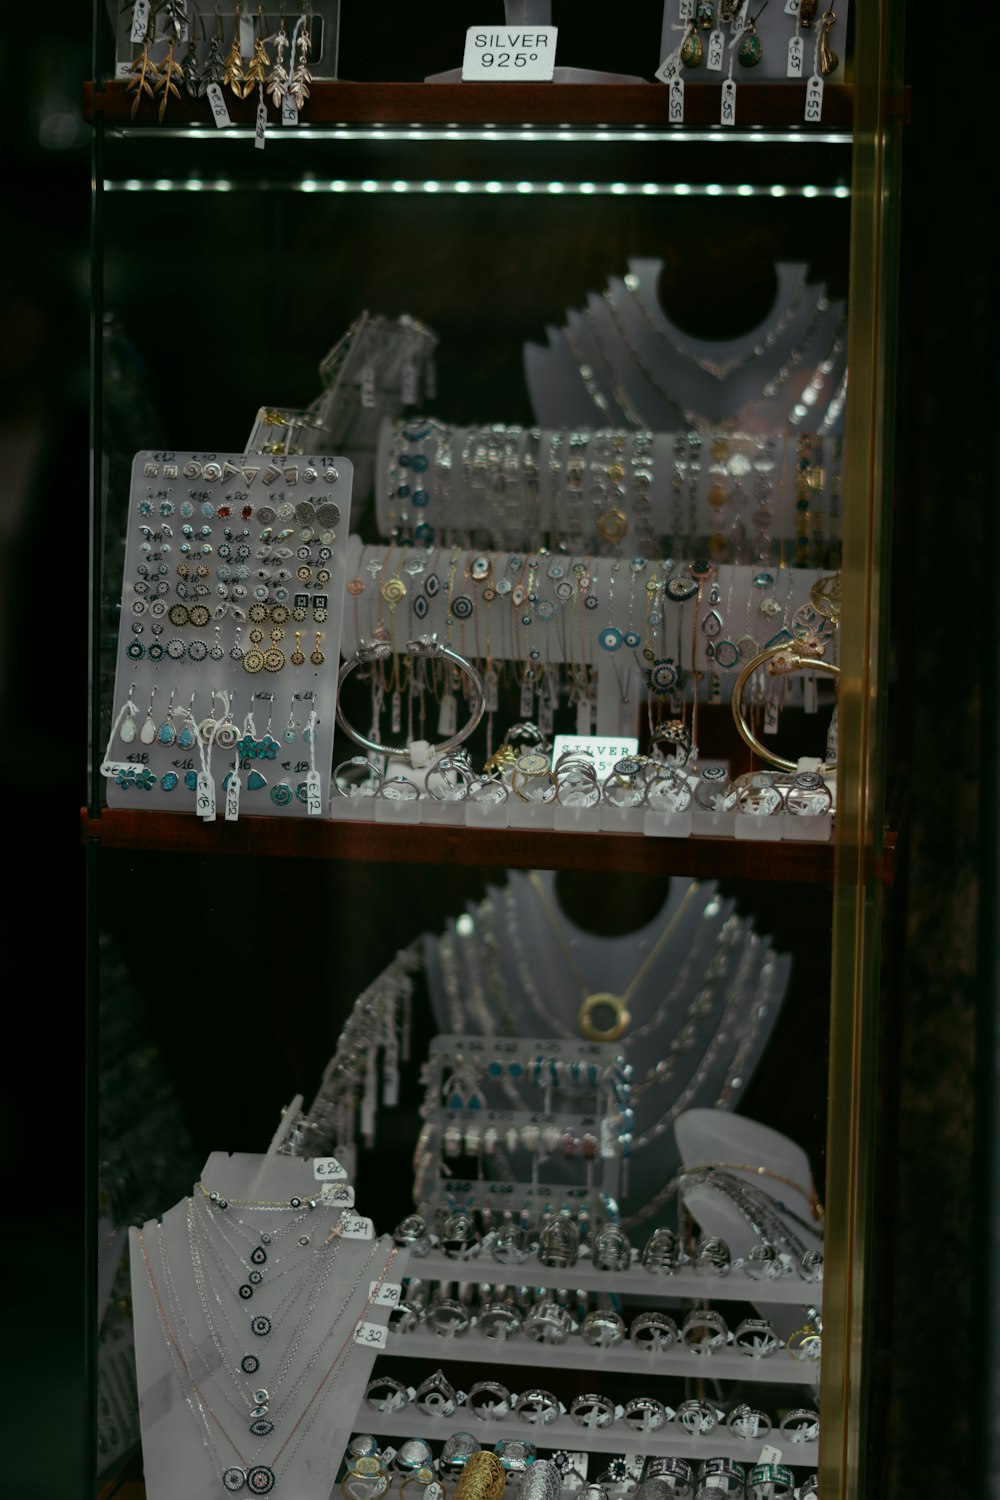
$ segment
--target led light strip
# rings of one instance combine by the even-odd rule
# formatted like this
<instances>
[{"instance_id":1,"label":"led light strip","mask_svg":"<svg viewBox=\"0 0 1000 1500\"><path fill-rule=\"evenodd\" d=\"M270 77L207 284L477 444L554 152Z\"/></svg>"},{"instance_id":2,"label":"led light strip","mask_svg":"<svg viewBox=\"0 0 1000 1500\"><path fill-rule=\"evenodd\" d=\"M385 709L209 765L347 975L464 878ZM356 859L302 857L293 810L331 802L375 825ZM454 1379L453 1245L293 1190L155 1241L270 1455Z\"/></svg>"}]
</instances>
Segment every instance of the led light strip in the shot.
<instances>
[{"instance_id":1,"label":"led light strip","mask_svg":"<svg viewBox=\"0 0 1000 1500\"><path fill-rule=\"evenodd\" d=\"M406 179L330 179L304 177L292 182L265 179L243 184L222 178L162 178L150 179L104 179L105 192L189 191L194 192L249 191L296 191L323 194L340 194L539 195L651 197L705 197L849 199L850 186L787 185L656 183L533 181Z\"/></svg>"}]
</instances>

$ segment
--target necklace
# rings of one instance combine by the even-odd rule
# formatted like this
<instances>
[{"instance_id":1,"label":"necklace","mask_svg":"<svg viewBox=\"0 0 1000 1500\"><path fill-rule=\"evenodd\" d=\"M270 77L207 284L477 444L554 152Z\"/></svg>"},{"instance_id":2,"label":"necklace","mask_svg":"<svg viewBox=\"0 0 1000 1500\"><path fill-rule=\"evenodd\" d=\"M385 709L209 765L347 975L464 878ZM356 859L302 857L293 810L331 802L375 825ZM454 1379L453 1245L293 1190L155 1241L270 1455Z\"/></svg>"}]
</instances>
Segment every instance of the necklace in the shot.
<instances>
[{"instance_id":1,"label":"necklace","mask_svg":"<svg viewBox=\"0 0 1000 1500\"><path fill-rule=\"evenodd\" d=\"M365 1304L281 1445L268 1464L256 1463L260 1450L247 1459L223 1425L189 1366L158 1287L143 1233L140 1229L138 1240L150 1289L165 1338L170 1359L182 1387L184 1398L197 1428L205 1430L205 1444L211 1451L223 1488L230 1493L246 1488L253 1494L267 1494L274 1488L276 1467L301 1426L302 1432L288 1458L290 1463L319 1412L320 1406L304 1426L305 1419L327 1385L342 1358L353 1349L353 1339L385 1280L398 1251L393 1248L377 1279L373 1282ZM223 1465L213 1431L212 1423L239 1461L239 1465ZM160 1261L164 1263L163 1233L161 1228L158 1234Z\"/></svg>"},{"instance_id":2,"label":"necklace","mask_svg":"<svg viewBox=\"0 0 1000 1500\"><path fill-rule=\"evenodd\" d=\"M701 887L692 881L678 907L639 968L621 994L610 991L591 991L564 936L557 914L538 872L529 871L528 880L537 896L548 924L556 938L583 998L578 1015L579 1032L589 1040L605 1042L617 1040L627 1032L632 1019L629 1007L640 984L675 932L680 921Z\"/></svg>"}]
</instances>

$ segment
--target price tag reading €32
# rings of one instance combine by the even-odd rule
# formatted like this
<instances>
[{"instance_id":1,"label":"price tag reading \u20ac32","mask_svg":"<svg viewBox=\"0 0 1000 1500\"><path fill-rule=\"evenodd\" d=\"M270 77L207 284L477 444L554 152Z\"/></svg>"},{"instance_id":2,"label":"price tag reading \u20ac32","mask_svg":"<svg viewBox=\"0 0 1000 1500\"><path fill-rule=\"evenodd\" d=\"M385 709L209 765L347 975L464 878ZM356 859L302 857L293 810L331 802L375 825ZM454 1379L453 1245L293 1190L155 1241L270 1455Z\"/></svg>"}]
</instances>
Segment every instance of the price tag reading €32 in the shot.
<instances>
[{"instance_id":1,"label":"price tag reading \u20ac32","mask_svg":"<svg viewBox=\"0 0 1000 1500\"><path fill-rule=\"evenodd\" d=\"M334 1156L324 1158L314 1158L313 1163L314 1178L318 1181L331 1182L346 1181L348 1174L346 1170Z\"/></svg>"},{"instance_id":2,"label":"price tag reading \u20ac32","mask_svg":"<svg viewBox=\"0 0 1000 1500\"><path fill-rule=\"evenodd\" d=\"M355 1333L354 1342L375 1349L380 1349L386 1347L387 1339L387 1328L364 1320L358 1327Z\"/></svg>"},{"instance_id":3,"label":"price tag reading \u20ac32","mask_svg":"<svg viewBox=\"0 0 1000 1500\"><path fill-rule=\"evenodd\" d=\"M508 82L550 80L554 74L557 28L550 26L497 28L480 26L467 29L462 71L463 80Z\"/></svg>"}]
</instances>

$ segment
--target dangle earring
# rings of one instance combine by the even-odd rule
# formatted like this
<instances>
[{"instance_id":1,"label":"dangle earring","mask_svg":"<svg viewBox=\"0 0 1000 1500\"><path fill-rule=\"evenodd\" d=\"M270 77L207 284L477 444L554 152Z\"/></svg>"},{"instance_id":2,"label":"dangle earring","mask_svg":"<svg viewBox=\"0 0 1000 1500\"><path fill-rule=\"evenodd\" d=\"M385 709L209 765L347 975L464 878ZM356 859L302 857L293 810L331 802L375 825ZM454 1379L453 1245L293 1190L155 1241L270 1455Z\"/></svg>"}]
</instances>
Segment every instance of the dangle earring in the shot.
<instances>
[{"instance_id":1,"label":"dangle earring","mask_svg":"<svg viewBox=\"0 0 1000 1500\"><path fill-rule=\"evenodd\" d=\"M208 654L213 661L220 661L224 659L225 653L220 641L221 629L219 623L214 626L215 632L214 640Z\"/></svg>"},{"instance_id":2,"label":"dangle earring","mask_svg":"<svg viewBox=\"0 0 1000 1500\"><path fill-rule=\"evenodd\" d=\"M260 89L262 99L266 70L270 64L270 58L265 49L264 41L265 23L262 5L258 5L257 34L251 59L247 67L242 92L243 99L249 97L256 89Z\"/></svg>"},{"instance_id":3,"label":"dangle earring","mask_svg":"<svg viewBox=\"0 0 1000 1500\"><path fill-rule=\"evenodd\" d=\"M187 18L183 0L165 0L162 14L165 18L168 30L166 56L156 69L154 91L161 95L157 118L162 122L171 95L180 100L180 92L175 79L184 80L184 67L174 58L174 50L187 24Z\"/></svg>"},{"instance_id":4,"label":"dangle earring","mask_svg":"<svg viewBox=\"0 0 1000 1500\"><path fill-rule=\"evenodd\" d=\"M134 742L137 734L136 721L139 711L132 697L135 687L134 682L129 689L128 698L124 707L124 713L119 730L119 739L124 744L129 745Z\"/></svg>"},{"instance_id":5,"label":"dangle earring","mask_svg":"<svg viewBox=\"0 0 1000 1500\"><path fill-rule=\"evenodd\" d=\"M135 119L143 93L152 101L154 95L153 84L150 79L155 80L158 70L148 54L152 39L153 23L152 10L150 15L142 45L142 51L134 60L129 70L129 79L126 87L128 92L135 92L130 114L131 119Z\"/></svg>"},{"instance_id":6,"label":"dangle earring","mask_svg":"<svg viewBox=\"0 0 1000 1500\"><path fill-rule=\"evenodd\" d=\"M283 8L279 20L279 29L274 41L275 51L275 61L266 80L266 90L276 109L280 109L284 99L288 92L289 76L284 63L285 53L288 47L284 13Z\"/></svg>"},{"instance_id":7,"label":"dangle earring","mask_svg":"<svg viewBox=\"0 0 1000 1500\"><path fill-rule=\"evenodd\" d=\"M325 632L315 632L315 648L310 654L310 660L313 665L319 666L323 664L325 660L325 656L321 649L321 642L324 636Z\"/></svg>"},{"instance_id":8,"label":"dangle earring","mask_svg":"<svg viewBox=\"0 0 1000 1500\"><path fill-rule=\"evenodd\" d=\"M234 661L242 661L244 654L243 648L241 642L241 637L242 625L237 625L235 635L234 642L229 652L230 658Z\"/></svg>"},{"instance_id":9,"label":"dangle earring","mask_svg":"<svg viewBox=\"0 0 1000 1500\"><path fill-rule=\"evenodd\" d=\"M225 62L222 82L230 87L238 98L244 97L243 91L244 75L240 42L240 6L237 2L235 9L235 16L233 40Z\"/></svg>"},{"instance_id":10,"label":"dangle earring","mask_svg":"<svg viewBox=\"0 0 1000 1500\"><path fill-rule=\"evenodd\" d=\"M820 43L820 73L825 78L830 77L836 70L839 64L839 55L831 48L829 38L830 32L837 19L835 11L825 11L820 18L822 33Z\"/></svg>"},{"instance_id":11,"label":"dangle earring","mask_svg":"<svg viewBox=\"0 0 1000 1500\"><path fill-rule=\"evenodd\" d=\"M210 85L221 86L225 80L226 60L223 51L223 27L218 5L215 6L215 22L201 79L201 92L205 93Z\"/></svg>"},{"instance_id":12,"label":"dangle earring","mask_svg":"<svg viewBox=\"0 0 1000 1500\"><path fill-rule=\"evenodd\" d=\"M299 666L303 665L305 661L305 657L301 647L301 640L303 633L300 629L294 632L295 642L295 647L289 658L290 662L295 666Z\"/></svg>"},{"instance_id":13,"label":"dangle earring","mask_svg":"<svg viewBox=\"0 0 1000 1500\"><path fill-rule=\"evenodd\" d=\"M764 0L764 4L754 17L749 20L746 27L741 36L737 51L737 60L743 66L748 68L755 67L761 62L763 55L763 46L760 38L756 30L756 23L766 6L769 0Z\"/></svg>"},{"instance_id":14,"label":"dangle earring","mask_svg":"<svg viewBox=\"0 0 1000 1500\"><path fill-rule=\"evenodd\" d=\"M185 91L192 98L199 98L205 95L208 81L204 70L200 67L198 57L198 34L200 29L202 40L204 40L204 24L199 12L194 7L192 20L189 28L188 47L182 60L182 65Z\"/></svg>"},{"instance_id":15,"label":"dangle earring","mask_svg":"<svg viewBox=\"0 0 1000 1500\"><path fill-rule=\"evenodd\" d=\"M194 747L196 740L196 735L194 727L194 721L193 708L196 694L192 693L189 706L184 717L184 721L177 733L177 748L186 751Z\"/></svg>"},{"instance_id":16,"label":"dangle earring","mask_svg":"<svg viewBox=\"0 0 1000 1500\"><path fill-rule=\"evenodd\" d=\"M151 690L150 699L146 717L139 732L139 741L144 745L151 745L155 742L157 734L157 727L153 715L153 701L158 687L154 685Z\"/></svg>"},{"instance_id":17,"label":"dangle earring","mask_svg":"<svg viewBox=\"0 0 1000 1500\"><path fill-rule=\"evenodd\" d=\"M309 85L313 80L306 66L310 49L309 20L309 8L307 4L297 25L293 45L298 51L298 59L288 83L288 90L298 110L302 109L304 103L310 96Z\"/></svg>"},{"instance_id":18,"label":"dangle earring","mask_svg":"<svg viewBox=\"0 0 1000 1500\"><path fill-rule=\"evenodd\" d=\"M294 701L290 706L288 720L285 728L283 732L283 740L288 744L294 743L297 738L297 726L293 716L294 706Z\"/></svg>"},{"instance_id":19,"label":"dangle earring","mask_svg":"<svg viewBox=\"0 0 1000 1500\"><path fill-rule=\"evenodd\" d=\"M174 713L174 700L176 689L172 689L170 699L164 720L157 731L156 738L157 743L165 747L171 746L176 742L177 732L173 721Z\"/></svg>"}]
</instances>

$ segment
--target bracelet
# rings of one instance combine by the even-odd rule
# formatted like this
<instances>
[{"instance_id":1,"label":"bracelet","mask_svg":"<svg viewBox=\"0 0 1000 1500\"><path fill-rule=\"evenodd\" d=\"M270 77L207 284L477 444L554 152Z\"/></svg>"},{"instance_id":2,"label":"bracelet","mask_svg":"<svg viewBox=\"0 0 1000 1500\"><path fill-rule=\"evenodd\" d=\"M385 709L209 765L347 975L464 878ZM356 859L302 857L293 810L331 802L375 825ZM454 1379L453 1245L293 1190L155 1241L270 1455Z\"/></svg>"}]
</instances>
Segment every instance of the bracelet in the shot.
<instances>
[{"instance_id":1,"label":"bracelet","mask_svg":"<svg viewBox=\"0 0 1000 1500\"><path fill-rule=\"evenodd\" d=\"M477 671L466 659L431 635L408 642L405 654L433 659L445 659L457 667L469 680L472 692L469 720L461 730L429 753L439 756L455 749L473 733L483 714L485 701L483 683ZM368 739L351 726L343 712L340 697L344 682L358 666L382 660L391 654L391 644L384 639L360 643L353 655L342 666L338 679L337 723L352 741L368 751L412 761L412 746L396 747L384 745Z\"/></svg>"},{"instance_id":2,"label":"bracelet","mask_svg":"<svg viewBox=\"0 0 1000 1500\"><path fill-rule=\"evenodd\" d=\"M839 666L821 659L791 649L785 643L769 648L754 657L744 665L734 685L732 697L732 714L739 733L751 750L767 764L788 772L797 772L798 763L774 755L757 740L746 720L742 705L743 690L753 672L764 664L773 676L784 675L794 672L820 671L839 678ZM834 769L834 762L819 767L821 772Z\"/></svg>"}]
</instances>

